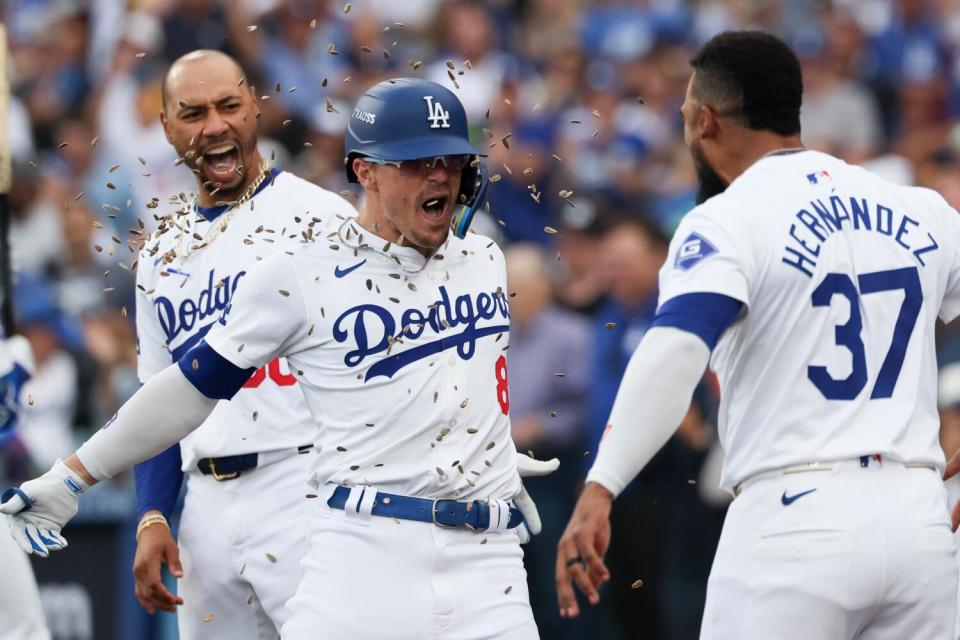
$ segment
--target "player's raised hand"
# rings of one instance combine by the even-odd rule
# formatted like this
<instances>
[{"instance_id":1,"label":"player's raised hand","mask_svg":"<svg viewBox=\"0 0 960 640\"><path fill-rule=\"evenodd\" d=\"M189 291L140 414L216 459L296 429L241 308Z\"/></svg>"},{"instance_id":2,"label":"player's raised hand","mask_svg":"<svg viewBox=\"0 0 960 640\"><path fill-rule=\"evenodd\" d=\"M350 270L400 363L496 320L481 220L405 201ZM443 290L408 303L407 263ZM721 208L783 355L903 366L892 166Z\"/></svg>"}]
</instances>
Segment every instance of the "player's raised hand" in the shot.
<instances>
[{"instance_id":1,"label":"player's raised hand","mask_svg":"<svg viewBox=\"0 0 960 640\"><path fill-rule=\"evenodd\" d=\"M561 617L570 618L579 616L579 608L573 586L574 582L584 594L592 605L598 604L600 600L598 589L601 584L609 580L610 574L602 559L610 544L610 526L609 519L613 497L609 491L597 483L588 483L581 494L567 527L558 545L556 568L556 583Z\"/></svg>"},{"instance_id":2,"label":"player's raised hand","mask_svg":"<svg viewBox=\"0 0 960 640\"><path fill-rule=\"evenodd\" d=\"M167 564L172 575L178 578L184 576L180 559L178 546L167 526L155 526L144 527L138 539L136 553L133 566L133 573L135 581L135 594L142 607L153 616L158 609L172 613L176 611L176 605L183 605L183 598L171 593L163 583L161 571L163 562Z\"/></svg>"},{"instance_id":3,"label":"player's raised hand","mask_svg":"<svg viewBox=\"0 0 960 640\"><path fill-rule=\"evenodd\" d=\"M36 479L26 482L18 488L9 488L0 495L0 513L8 515L11 534L22 549L27 553L47 557L50 551L60 550L67 546L67 542L61 535L61 528L77 513L80 496L89 485L61 461L57 460L51 470Z\"/></svg>"},{"instance_id":4,"label":"player's raised hand","mask_svg":"<svg viewBox=\"0 0 960 640\"><path fill-rule=\"evenodd\" d=\"M525 528L529 535L521 536L521 543L529 542L530 535L538 535L542 529L542 523L535 503L525 487L521 482L521 488L519 492L513 499L515 505L523 515ZM520 478L545 476L555 471L559 466L559 460L555 458L545 461L538 460L518 452L517 469Z\"/></svg>"}]
</instances>

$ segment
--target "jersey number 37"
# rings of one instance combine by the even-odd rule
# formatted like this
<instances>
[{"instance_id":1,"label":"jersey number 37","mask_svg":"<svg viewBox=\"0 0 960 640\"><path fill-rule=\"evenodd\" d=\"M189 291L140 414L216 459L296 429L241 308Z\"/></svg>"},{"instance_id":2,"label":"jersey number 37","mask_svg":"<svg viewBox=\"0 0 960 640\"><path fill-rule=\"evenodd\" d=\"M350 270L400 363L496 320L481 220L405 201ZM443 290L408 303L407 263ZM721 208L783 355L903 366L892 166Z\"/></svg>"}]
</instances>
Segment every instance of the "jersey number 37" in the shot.
<instances>
[{"instance_id":1,"label":"jersey number 37","mask_svg":"<svg viewBox=\"0 0 960 640\"><path fill-rule=\"evenodd\" d=\"M846 323L835 327L835 343L849 350L852 357L852 371L846 378L838 379L832 377L825 366L808 365L808 377L826 398L832 400L854 400L868 383L865 349L861 334L863 327L859 297L884 292L903 290L904 296L894 328L892 340L871 391L870 399L891 398L903 364L909 341L923 302L922 288L916 266L891 270L859 274L856 285L850 276L844 273L829 273L812 293L812 306L817 307L829 307L835 295L847 298L850 308L850 316Z\"/></svg>"}]
</instances>

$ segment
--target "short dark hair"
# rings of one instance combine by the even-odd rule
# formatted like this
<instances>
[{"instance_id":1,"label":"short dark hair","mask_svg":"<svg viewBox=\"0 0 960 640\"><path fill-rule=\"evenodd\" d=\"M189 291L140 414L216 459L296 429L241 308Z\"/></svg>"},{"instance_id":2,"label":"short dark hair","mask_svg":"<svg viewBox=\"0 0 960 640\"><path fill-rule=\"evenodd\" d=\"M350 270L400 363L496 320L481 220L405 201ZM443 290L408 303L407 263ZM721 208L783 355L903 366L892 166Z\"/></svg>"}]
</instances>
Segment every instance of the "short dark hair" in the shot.
<instances>
[{"instance_id":1,"label":"short dark hair","mask_svg":"<svg viewBox=\"0 0 960 640\"><path fill-rule=\"evenodd\" d=\"M705 44L689 63L695 70L692 92L695 97L724 115L737 116L746 127L753 130L768 130L784 136L800 133L800 111L803 91L802 72L798 59L789 46L773 35L760 31L731 31L719 34Z\"/></svg>"}]
</instances>

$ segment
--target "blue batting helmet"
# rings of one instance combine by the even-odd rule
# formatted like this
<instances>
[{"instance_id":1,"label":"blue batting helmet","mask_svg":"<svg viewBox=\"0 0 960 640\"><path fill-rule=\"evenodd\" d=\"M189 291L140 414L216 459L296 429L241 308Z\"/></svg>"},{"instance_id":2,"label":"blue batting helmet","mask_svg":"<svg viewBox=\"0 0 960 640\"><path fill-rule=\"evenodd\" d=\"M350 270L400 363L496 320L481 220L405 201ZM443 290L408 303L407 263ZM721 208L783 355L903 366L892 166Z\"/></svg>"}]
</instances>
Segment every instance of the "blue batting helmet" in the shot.
<instances>
[{"instance_id":1,"label":"blue batting helmet","mask_svg":"<svg viewBox=\"0 0 960 640\"><path fill-rule=\"evenodd\" d=\"M450 155L464 155L477 156L464 169L461 178L461 189L453 219L453 231L459 237L463 237L475 213L484 203L488 180L486 167L480 157L486 155L470 143L466 113L460 101L453 92L437 83L415 78L395 78L378 83L369 89L358 99L349 119L345 134L345 162L348 181L358 182L352 167L353 158L360 157L384 161L399 161Z\"/></svg>"}]
</instances>

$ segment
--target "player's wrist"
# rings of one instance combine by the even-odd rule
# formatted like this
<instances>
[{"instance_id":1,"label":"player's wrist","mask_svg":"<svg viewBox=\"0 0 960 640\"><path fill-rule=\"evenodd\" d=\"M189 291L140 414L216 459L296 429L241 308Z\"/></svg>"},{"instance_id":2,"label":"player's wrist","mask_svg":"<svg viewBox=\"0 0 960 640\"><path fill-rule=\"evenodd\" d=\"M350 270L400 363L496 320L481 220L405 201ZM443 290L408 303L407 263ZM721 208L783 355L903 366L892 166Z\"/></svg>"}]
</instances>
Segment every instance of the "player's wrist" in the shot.
<instances>
[{"instance_id":1,"label":"player's wrist","mask_svg":"<svg viewBox=\"0 0 960 640\"><path fill-rule=\"evenodd\" d=\"M596 480L591 480L586 483L583 491L583 495L592 500L598 500L604 502L611 503L615 499L615 495L612 491Z\"/></svg>"},{"instance_id":2,"label":"player's wrist","mask_svg":"<svg viewBox=\"0 0 960 640\"><path fill-rule=\"evenodd\" d=\"M158 511L154 511L145 513L139 522L135 537L136 541L139 543L141 535L147 528L157 525L164 526L169 532L170 528L169 523L164 515Z\"/></svg>"}]
</instances>

